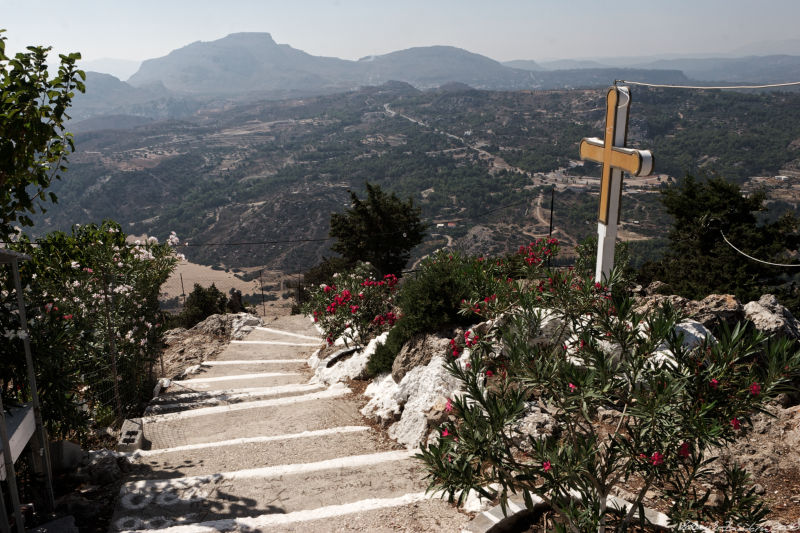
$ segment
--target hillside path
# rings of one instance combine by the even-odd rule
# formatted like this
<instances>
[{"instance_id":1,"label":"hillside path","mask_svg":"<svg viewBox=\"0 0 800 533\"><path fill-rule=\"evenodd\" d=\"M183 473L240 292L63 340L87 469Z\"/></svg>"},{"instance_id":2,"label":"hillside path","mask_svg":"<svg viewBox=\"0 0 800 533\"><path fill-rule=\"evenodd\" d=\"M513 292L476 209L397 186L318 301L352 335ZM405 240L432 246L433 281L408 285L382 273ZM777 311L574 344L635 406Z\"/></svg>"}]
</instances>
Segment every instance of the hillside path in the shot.
<instances>
[{"instance_id":1,"label":"hillside path","mask_svg":"<svg viewBox=\"0 0 800 533\"><path fill-rule=\"evenodd\" d=\"M376 430L366 425L359 411L359 399L342 385L326 386L309 382L312 375L306 360L322 341L307 317L286 316L271 321L268 327L255 329L242 341L232 341L216 359L207 361L185 379L175 381L153 402L142 422L146 449L131 454L134 467L122 487L110 531L141 531L167 533L242 532L322 532L345 531L393 532L459 532L469 519L441 500L426 498L422 469L410 452L384 440Z\"/></svg>"}]
</instances>

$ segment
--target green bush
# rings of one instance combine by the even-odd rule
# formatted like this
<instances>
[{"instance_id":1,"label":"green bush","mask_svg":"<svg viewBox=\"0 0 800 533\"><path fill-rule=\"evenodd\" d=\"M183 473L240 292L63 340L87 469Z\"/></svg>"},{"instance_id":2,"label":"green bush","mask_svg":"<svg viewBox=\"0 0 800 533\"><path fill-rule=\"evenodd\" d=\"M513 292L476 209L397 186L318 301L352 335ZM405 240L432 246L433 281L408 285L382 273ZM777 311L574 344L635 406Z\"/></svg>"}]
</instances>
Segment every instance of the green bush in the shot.
<instances>
[{"instance_id":1,"label":"green bush","mask_svg":"<svg viewBox=\"0 0 800 533\"><path fill-rule=\"evenodd\" d=\"M402 348L404 344L410 340L414 333L401 321L396 326L391 329L384 343L378 344L375 351L371 356L367 363L366 370L367 375L374 376L391 371L394 360Z\"/></svg>"},{"instance_id":2,"label":"green bush","mask_svg":"<svg viewBox=\"0 0 800 533\"><path fill-rule=\"evenodd\" d=\"M167 244L158 244L154 237L143 243L129 243L117 222L106 221L101 225L76 225L70 233L56 232L40 237L36 247L25 237L12 248L31 256L31 260L20 263L20 275L25 294L31 347L34 354L36 377L44 422L53 437L80 439L86 432L90 416L99 422L109 413L117 421L138 410L142 401L148 400L154 380L153 365L160 352L163 317L158 300L160 286L169 277L178 259ZM0 332L6 336L0 346L0 379L4 401L20 403L29 400L18 315L12 311L16 306L16 296L8 269L0 269L0 321Z\"/></svg>"},{"instance_id":3,"label":"green bush","mask_svg":"<svg viewBox=\"0 0 800 533\"><path fill-rule=\"evenodd\" d=\"M708 466L715 460L713 449L743 438L752 427L750 416L787 389L800 368L800 352L786 340L770 339L741 327L724 330L715 342L712 337L692 346L676 328L681 316L668 306L647 315L636 314L631 296L618 295L576 271L553 271L528 290L518 292L511 303L498 298L506 319L493 325L466 357L452 357L447 368L463 385L464 394L452 398L452 417L442 425L439 441L422 447L421 457L428 471L431 490L443 490L450 500L462 503L471 488L485 493L493 485L503 507L511 495L521 495L530 509L535 495L547 501L556 516L557 531L629 531L647 519L634 516L648 490L658 494L674 527L689 520L713 521L755 531L767 511L746 486L746 473L737 465L725 468L721 476ZM540 435L521 434L519 425L533 406L548 413L556 430ZM637 479L632 505L618 512L607 507L607 498L620 479ZM706 505L713 485L722 491L724 505ZM543 339L540 332L546 320L560 331Z\"/></svg>"},{"instance_id":4,"label":"green bush","mask_svg":"<svg viewBox=\"0 0 800 533\"><path fill-rule=\"evenodd\" d=\"M177 322L183 327L190 328L212 315L226 313L227 301L226 297L222 292L218 290L214 284L207 288L195 283L192 292L187 296L184 310L177 316Z\"/></svg>"},{"instance_id":5,"label":"green bush","mask_svg":"<svg viewBox=\"0 0 800 533\"><path fill-rule=\"evenodd\" d=\"M545 259L555 255L558 244L554 238L548 241L540 240L527 246L522 246L517 254L500 259L489 259L482 257L469 257L456 252L440 251L422 261L417 271L405 279L396 300L400 313L400 319L396 327L392 329L385 343L378 348L369 361L367 371L371 376L390 371L394 360L405 342L417 334L447 331L457 327L466 327L485 319L484 312L480 306L496 300L497 294L512 291L515 287L511 275L530 276L543 264Z\"/></svg>"}]
</instances>

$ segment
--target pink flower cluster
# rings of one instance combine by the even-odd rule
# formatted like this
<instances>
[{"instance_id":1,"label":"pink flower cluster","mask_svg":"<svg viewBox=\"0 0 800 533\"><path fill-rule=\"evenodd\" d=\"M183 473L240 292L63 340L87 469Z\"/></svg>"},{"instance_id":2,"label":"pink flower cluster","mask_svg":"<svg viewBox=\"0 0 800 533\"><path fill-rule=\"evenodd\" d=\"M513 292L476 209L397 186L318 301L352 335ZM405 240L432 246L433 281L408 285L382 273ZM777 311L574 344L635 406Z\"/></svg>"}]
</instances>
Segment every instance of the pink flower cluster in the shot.
<instances>
[{"instance_id":1,"label":"pink flower cluster","mask_svg":"<svg viewBox=\"0 0 800 533\"><path fill-rule=\"evenodd\" d=\"M398 282L398 278L393 274L386 274L383 280L379 281L371 280L366 280L361 283L361 286L367 287L378 286L383 286L385 285L393 289Z\"/></svg>"},{"instance_id":2,"label":"pink flower cluster","mask_svg":"<svg viewBox=\"0 0 800 533\"><path fill-rule=\"evenodd\" d=\"M471 336L472 332L468 330L464 334L464 338L466 346L467 347L472 347L478 344L479 337L480 336L476 335Z\"/></svg>"},{"instance_id":3,"label":"pink flower cluster","mask_svg":"<svg viewBox=\"0 0 800 533\"><path fill-rule=\"evenodd\" d=\"M554 238L545 239L539 239L535 242L531 242L528 246L520 246L517 254L525 256L524 260L529 265L536 265L541 264L543 260L553 255L553 250L552 248L558 245L558 240Z\"/></svg>"},{"instance_id":4,"label":"pink flower cluster","mask_svg":"<svg viewBox=\"0 0 800 533\"><path fill-rule=\"evenodd\" d=\"M341 294L334 295L334 301L329 304L326 309L328 313L334 314L336 311L338 306L344 305L351 300L352 296L350 290L344 289ZM328 286L324 289L328 292Z\"/></svg>"},{"instance_id":5,"label":"pink flower cluster","mask_svg":"<svg viewBox=\"0 0 800 533\"><path fill-rule=\"evenodd\" d=\"M386 324L390 326L394 325L398 318L396 314L390 311L380 315L376 315L373 320L373 324L382 326Z\"/></svg>"},{"instance_id":6,"label":"pink flower cluster","mask_svg":"<svg viewBox=\"0 0 800 533\"><path fill-rule=\"evenodd\" d=\"M453 357L459 357L463 350L459 344L457 342L455 338L451 339L449 343L451 348Z\"/></svg>"}]
</instances>

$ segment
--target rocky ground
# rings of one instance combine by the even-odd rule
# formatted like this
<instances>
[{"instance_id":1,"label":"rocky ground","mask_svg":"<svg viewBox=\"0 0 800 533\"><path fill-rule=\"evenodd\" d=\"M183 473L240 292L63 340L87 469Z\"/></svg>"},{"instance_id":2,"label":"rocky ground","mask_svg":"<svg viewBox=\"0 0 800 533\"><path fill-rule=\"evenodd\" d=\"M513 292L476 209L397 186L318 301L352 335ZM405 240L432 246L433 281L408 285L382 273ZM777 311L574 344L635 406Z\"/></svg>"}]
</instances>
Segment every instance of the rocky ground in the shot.
<instances>
[{"instance_id":1,"label":"rocky ground","mask_svg":"<svg viewBox=\"0 0 800 533\"><path fill-rule=\"evenodd\" d=\"M374 436L368 453L400 452L426 442L447 417L444 406L458 386L441 366L449 338L432 335L414 338L398 356L391 374L369 381L364 379L365 366L375 342L359 353L342 346L324 347L309 356L305 377L296 383L331 391L346 384L352 391L342 397L347 413L329 417L325 426L345 416L347 425L369 427ZM786 396L770 407L768 414L755 415L753 431L734 446L718 451L722 460L736 459L751 472L756 491L773 510L768 518L775 530L800 523L800 402L796 396ZM123 474L128 485L149 476L126 457L105 453L94 453L84 459L75 473L63 477L79 487L59 500L61 511L76 515L84 526L80 531L106 531L101 524L110 518L109 505L120 488ZM362 513L300 522L295 526L281 526L284 531L346 531L467 531L470 516L456 513L442 502L418 501ZM190 367L201 371L201 375L186 373L186 378L208 377L226 367L196 367L203 361L219 359L243 359L242 353L224 355L231 340L243 338L256 324L246 316L213 317L191 330L173 330L167 334L162 376L177 377ZM658 294L658 286L639 291L639 309L650 309L667 299L707 328L747 319L764 331L800 339L800 324L769 295L744 305L729 295L713 295L700 302ZM254 452L262 464L272 452L265 448L237 455L212 454L200 460L186 451L183 464L168 465L169 453L146 467L159 473L159 479L196 477L211 472L234 472L249 464ZM151 432L151 447L167 448L210 440L199 436L199 428L162 436ZM265 316L267 328L294 328L306 335L315 335L304 317ZM250 496L218 501L218 508L227 510L208 515L221 519L244 511L236 506L250 498L256 503L259 489ZM531 432L547 432L549 422L547 413L533 410L522 424ZM300 411L281 422L280 433L289 433L298 420L305 420L310 411ZM304 452L283 448L273 464L310 462L312 458L288 460L292 454ZM198 404L177 409L197 410L219 404L208 390ZM324 438L310 449L317 460L331 447L331 438ZM348 442L333 446L338 449L354 450L366 442ZM644 502L655 509L664 508L655 493ZM169 416L155 401L150 415ZM635 489L635 485L619 487L619 496L624 497ZM223 404L230 406L254 399L229 398ZM303 501L286 492L286 502ZM124 525L119 510L115 518L122 530ZM270 387L286 385L271 378ZM247 416L241 420L242 427L250 425ZM278 491L277 484L261 491ZM238 425L229 419L223 426ZM482 506L474 501L473 512Z\"/></svg>"}]
</instances>

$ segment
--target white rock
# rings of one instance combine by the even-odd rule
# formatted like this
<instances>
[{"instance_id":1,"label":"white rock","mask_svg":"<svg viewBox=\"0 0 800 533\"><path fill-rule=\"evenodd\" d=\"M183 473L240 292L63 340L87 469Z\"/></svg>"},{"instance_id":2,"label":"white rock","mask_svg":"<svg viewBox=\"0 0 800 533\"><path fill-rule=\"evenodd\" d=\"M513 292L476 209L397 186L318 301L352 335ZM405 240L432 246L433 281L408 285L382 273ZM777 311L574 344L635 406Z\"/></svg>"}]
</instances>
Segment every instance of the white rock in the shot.
<instances>
[{"instance_id":1,"label":"white rock","mask_svg":"<svg viewBox=\"0 0 800 533\"><path fill-rule=\"evenodd\" d=\"M439 397L452 397L455 392L459 390L460 382L448 372L444 365L445 359L441 356L435 356L427 366L414 368L405 375L395 394L395 399L398 405L403 407L400 420L389 428L389 436L410 449L418 447L426 438L428 426L427 414L436 403Z\"/></svg>"},{"instance_id":2,"label":"white rock","mask_svg":"<svg viewBox=\"0 0 800 533\"><path fill-rule=\"evenodd\" d=\"M684 320L675 326L676 333L683 334L683 341L682 346L692 349L700 345L707 337L715 344L716 340L712 333L701 323L693 320ZM659 363L665 360L674 362L674 354L668 347L667 343L663 342L658 348L651 358L652 362Z\"/></svg>"},{"instance_id":3,"label":"white rock","mask_svg":"<svg viewBox=\"0 0 800 533\"><path fill-rule=\"evenodd\" d=\"M262 319L258 316L247 313L239 313L232 316L231 325L231 337L235 340L241 340L251 331L256 327L263 325Z\"/></svg>"},{"instance_id":4,"label":"white rock","mask_svg":"<svg viewBox=\"0 0 800 533\"><path fill-rule=\"evenodd\" d=\"M401 412L401 405L397 402L400 386L393 379L390 373L376 377L365 390L364 395L370 398L369 402L362 408L361 413L368 418L383 423L394 421Z\"/></svg>"},{"instance_id":5,"label":"white rock","mask_svg":"<svg viewBox=\"0 0 800 533\"><path fill-rule=\"evenodd\" d=\"M322 348L315 350L308 360L308 364L310 368L316 370L319 365L321 361L319 355L322 350Z\"/></svg>"},{"instance_id":6,"label":"white rock","mask_svg":"<svg viewBox=\"0 0 800 533\"><path fill-rule=\"evenodd\" d=\"M309 381L312 383L321 383L330 384L343 381L346 379L355 379L364 375L367 363L369 359L376 349L378 344L383 343L388 335L388 331L370 341L364 349L355 353L330 367L318 364L313 378Z\"/></svg>"}]
</instances>

